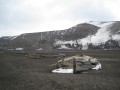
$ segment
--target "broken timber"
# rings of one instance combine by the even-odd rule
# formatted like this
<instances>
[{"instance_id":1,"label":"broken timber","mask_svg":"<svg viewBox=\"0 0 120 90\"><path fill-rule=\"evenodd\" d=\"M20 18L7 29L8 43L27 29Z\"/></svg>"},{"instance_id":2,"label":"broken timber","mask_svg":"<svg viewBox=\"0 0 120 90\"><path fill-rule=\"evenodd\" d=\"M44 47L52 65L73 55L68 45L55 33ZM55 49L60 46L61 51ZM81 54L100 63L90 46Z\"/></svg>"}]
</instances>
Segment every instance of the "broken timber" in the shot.
<instances>
[{"instance_id":1,"label":"broken timber","mask_svg":"<svg viewBox=\"0 0 120 90\"><path fill-rule=\"evenodd\" d=\"M71 74L71 72L75 74L75 73L87 70L96 69L97 70L101 69L101 65L98 60L99 59L94 58L90 56L82 55L84 56L79 55L81 56L77 55L78 56L73 56L66 58L65 58L61 60L60 60L55 64L53 65L56 65L56 68L59 68L52 71L54 73L67 73L65 72L69 73L67 70L71 71L70 72Z\"/></svg>"}]
</instances>

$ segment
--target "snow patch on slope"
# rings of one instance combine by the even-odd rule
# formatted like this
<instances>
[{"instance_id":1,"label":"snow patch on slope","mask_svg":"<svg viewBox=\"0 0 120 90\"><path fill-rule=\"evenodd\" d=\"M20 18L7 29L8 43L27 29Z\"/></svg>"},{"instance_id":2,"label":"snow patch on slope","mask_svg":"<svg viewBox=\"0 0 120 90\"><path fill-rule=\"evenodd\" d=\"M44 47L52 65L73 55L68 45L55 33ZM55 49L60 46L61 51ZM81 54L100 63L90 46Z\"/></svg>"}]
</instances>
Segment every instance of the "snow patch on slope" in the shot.
<instances>
[{"instance_id":1,"label":"snow patch on slope","mask_svg":"<svg viewBox=\"0 0 120 90\"><path fill-rule=\"evenodd\" d=\"M109 28L105 27L100 29L99 29L97 33L96 34L91 36L91 43L95 45L100 45L98 44L103 43L110 39L110 33L107 29Z\"/></svg>"},{"instance_id":2,"label":"snow patch on slope","mask_svg":"<svg viewBox=\"0 0 120 90\"><path fill-rule=\"evenodd\" d=\"M87 45L85 44L90 43L91 39L90 41L91 36L86 36L88 37L77 40L78 42L78 44Z\"/></svg>"},{"instance_id":3,"label":"snow patch on slope","mask_svg":"<svg viewBox=\"0 0 120 90\"><path fill-rule=\"evenodd\" d=\"M73 48L69 48L64 45L61 45L61 47L57 49L71 49Z\"/></svg>"},{"instance_id":4,"label":"snow patch on slope","mask_svg":"<svg viewBox=\"0 0 120 90\"><path fill-rule=\"evenodd\" d=\"M120 35L118 34L112 36L113 40L120 40Z\"/></svg>"},{"instance_id":5,"label":"snow patch on slope","mask_svg":"<svg viewBox=\"0 0 120 90\"><path fill-rule=\"evenodd\" d=\"M59 45L60 45L60 48L57 49L73 49L68 47L67 48L66 44L70 44L72 46L74 44L76 44L76 41L69 40L71 41L67 41L63 40L65 41L59 40L57 40L54 44L54 46Z\"/></svg>"},{"instance_id":6,"label":"snow patch on slope","mask_svg":"<svg viewBox=\"0 0 120 90\"><path fill-rule=\"evenodd\" d=\"M14 49L20 51L24 49L25 48L16 48Z\"/></svg>"},{"instance_id":7,"label":"snow patch on slope","mask_svg":"<svg viewBox=\"0 0 120 90\"><path fill-rule=\"evenodd\" d=\"M65 41L59 40L54 43L56 45L61 45L70 44L71 45L75 43L75 41L69 40L71 41L67 41L63 40Z\"/></svg>"},{"instance_id":8,"label":"snow patch on slope","mask_svg":"<svg viewBox=\"0 0 120 90\"><path fill-rule=\"evenodd\" d=\"M86 36L88 37L77 40L78 44L82 44L82 50L87 50L88 48L88 43L91 43L91 39L90 41L91 36Z\"/></svg>"},{"instance_id":9,"label":"snow patch on slope","mask_svg":"<svg viewBox=\"0 0 120 90\"><path fill-rule=\"evenodd\" d=\"M100 21L96 22L98 21L95 22L91 21L87 23L100 27L104 27L114 23L116 23L112 21L110 22L98 22Z\"/></svg>"},{"instance_id":10,"label":"snow patch on slope","mask_svg":"<svg viewBox=\"0 0 120 90\"><path fill-rule=\"evenodd\" d=\"M38 48L40 49L36 49L39 51L44 50L42 48Z\"/></svg>"},{"instance_id":11,"label":"snow patch on slope","mask_svg":"<svg viewBox=\"0 0 120 90\"><path fill-rule=\"evenodd\" d=\"M16 38L20 35L11 37L11 40L17 39Z\"/></svg>"}]
</instances>

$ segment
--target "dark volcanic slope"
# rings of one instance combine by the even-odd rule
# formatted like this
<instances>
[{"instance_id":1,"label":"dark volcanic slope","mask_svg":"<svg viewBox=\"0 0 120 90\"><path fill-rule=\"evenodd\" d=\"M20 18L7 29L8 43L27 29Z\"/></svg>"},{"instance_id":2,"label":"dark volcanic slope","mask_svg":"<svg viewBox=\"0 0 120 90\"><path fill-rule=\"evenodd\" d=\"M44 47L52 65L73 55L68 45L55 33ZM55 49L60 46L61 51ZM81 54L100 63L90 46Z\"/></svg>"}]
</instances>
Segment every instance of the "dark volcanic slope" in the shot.
<instances>
[{"instance_id":1,"label":"dark volcanic slope","mask_svg":"<svg viewBox=\"0 0 120 90\"><path fill-rule=\"evenodd\" d=\"M46 47L53 48L53 44L55 41L56 40L75 40L83 38L90 34L91 34L91 35L96 33L99 27L89 24L85 23L81 24L79 24L74 27L64 30L56 31L42 32L38 33L34 33L22 34L16 37L17 38L13 37L2 37L0 40L1 40L0 42L0 46L3 47L5 46L14 48L15 47L31 48L42 48ZM6 39L9 42L5 42Z\"/></svg>"},{"instance_id":2,"label":"dark volcanic slope","mask_svg":"<svg viewBox=\"0 0 120 90\"><path fill-rule=\"evenodd\" d=\"M85 49L83 48L90 49L112 49L110 48L118 49L120 45L120 23L119 21L113 22L94 22L82 23L70 28L65 30L51 31L46 32L32 33L22 34L18 36L8 37L4 37L0 38L0 48L9 49L21 48L28 49L37 49L41 48L45 50L49 50L62 48L81 49ZM62 41L61 43L58 41ZM111 43L113 44L109 44L109 42ZM67 42L68 41L70 42Z\"/></svg>"}]
</instances>

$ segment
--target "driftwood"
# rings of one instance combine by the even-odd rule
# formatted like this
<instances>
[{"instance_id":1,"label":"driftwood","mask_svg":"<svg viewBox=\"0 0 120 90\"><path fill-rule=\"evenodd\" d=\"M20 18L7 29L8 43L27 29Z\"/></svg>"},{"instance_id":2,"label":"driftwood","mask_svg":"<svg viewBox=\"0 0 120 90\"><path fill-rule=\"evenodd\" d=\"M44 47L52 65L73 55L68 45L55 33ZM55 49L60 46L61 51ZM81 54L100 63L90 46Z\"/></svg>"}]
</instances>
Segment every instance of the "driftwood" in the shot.
<instances>
[{"instance_id":1,"label":"driftwood","mask_svg":"<svg viewBox=\"0 0 120 90\"><path fill-rule=\"evenodd\" d=\"M62 58L67 56L63 54L57 54L45 53L29 53L27 56L31 58L37 59L46 58L55 58L59 57Z\"/></svg>"}]
</instances>

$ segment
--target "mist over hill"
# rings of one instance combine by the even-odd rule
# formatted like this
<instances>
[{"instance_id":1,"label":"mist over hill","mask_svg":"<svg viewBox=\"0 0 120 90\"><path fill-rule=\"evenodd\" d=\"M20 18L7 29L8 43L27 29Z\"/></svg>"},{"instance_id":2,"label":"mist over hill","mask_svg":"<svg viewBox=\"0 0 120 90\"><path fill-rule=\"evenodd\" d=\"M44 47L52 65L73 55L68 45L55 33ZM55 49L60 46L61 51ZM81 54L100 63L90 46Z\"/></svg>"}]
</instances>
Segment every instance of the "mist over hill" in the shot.
<instances>
[{"instance_id":1,"label":"mist over hill","mask_svg":"<svg viewBox=\"0 0 120 90\"><path fill-rule=\"evenodd\" d=\"M97 49L120 49L120 21L111 21L107 22L93 21L89 21L91 22L82 23L67 29L63 30L50 31L46 32L29 33L23 34L16 36L4 36L0 38L0 49L11 50L17 49L20 50L24 49L25 50L44 50L63 49L80 50Z\"/></svg>"}]
</instances>

